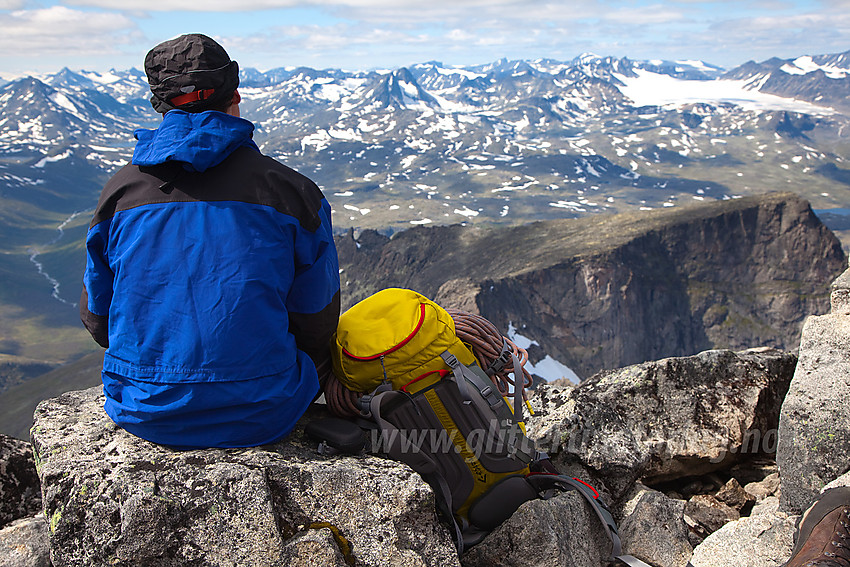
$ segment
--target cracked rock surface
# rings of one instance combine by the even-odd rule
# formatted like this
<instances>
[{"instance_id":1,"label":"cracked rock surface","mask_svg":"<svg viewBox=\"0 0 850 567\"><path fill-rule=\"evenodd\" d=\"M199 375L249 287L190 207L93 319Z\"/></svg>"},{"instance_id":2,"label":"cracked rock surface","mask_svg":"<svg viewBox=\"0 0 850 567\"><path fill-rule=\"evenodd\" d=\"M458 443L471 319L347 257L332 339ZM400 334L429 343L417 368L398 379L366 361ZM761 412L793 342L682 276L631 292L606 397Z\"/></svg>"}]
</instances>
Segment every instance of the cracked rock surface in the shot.
<instances>
[{"instance_id":1,"label":"cracked rock surface","mask_svg":"<svg viewBox=\"0 0 850 567\"><path fill-rule=\"evenodd\" d=\"M304 436L302 427L311 418L302 419L298 429L282 443L256 448L178 452L144 441L117 428L102 410L103 400L99 387L43 401L36 410L33 443L43 494L54 566L284 565L363 565L434 566L459 565L455 547L447 530L437 520L432 490L407 467L381 458L365 456L327 458L316 454L315 445Z\"/></svg>"},{"instance_id":2,"label":"cracked rock surface","mask_svg":"<svg viewBox=\"0 0 850 567\"><path fill-rule=\"evenodd\" d=\"M34 515L41 510L41 502L39 480L33 466L33 456L30 444L24 441L0 434L0 528L16 520Z\"/></svg>"}]
</instances>

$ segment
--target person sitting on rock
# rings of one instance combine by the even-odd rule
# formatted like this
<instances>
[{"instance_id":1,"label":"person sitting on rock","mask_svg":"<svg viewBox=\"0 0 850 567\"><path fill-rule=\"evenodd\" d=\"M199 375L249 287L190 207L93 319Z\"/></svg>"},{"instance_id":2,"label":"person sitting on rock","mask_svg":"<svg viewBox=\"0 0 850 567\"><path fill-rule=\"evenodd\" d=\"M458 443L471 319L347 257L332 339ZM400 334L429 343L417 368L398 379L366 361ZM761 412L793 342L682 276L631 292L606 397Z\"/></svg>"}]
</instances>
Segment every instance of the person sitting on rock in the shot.
<instances>
[{"instance_id":1,"label":"person sitting on rock","mask_svg":"<svg viewBox=\"0 0 850 567\"><path fill-rule=\"evenodd\" d=\"M798 522L795 538L795 545L790 560L782 567L850 567L850 487L840 487L825 491L804 513Z\"/></svg>"},{"instance_id":2,"label":"person sitting on rock","mask_svg":"<svg viewBox=\"0 0 850 567\"><path fill-rule=\"evenodd\" d=\"M86 239L87 259L80 311L84 325L106 351L102 371L105 411L122 428L146 440L180 449L207 447L244 447L271 443L288 434L320 389L318 375L330 371L329 341L339 318L339 272L329 204L315 182L260 152L252 137L254 124L241 118L238 66L218 43L205 35L189 34L162 43L146 54L145 69L152 93L151 104L163 117L157 130L135 130L137 141L132 161L115 174L104 187Z\"/></svg>"}]
</instances>

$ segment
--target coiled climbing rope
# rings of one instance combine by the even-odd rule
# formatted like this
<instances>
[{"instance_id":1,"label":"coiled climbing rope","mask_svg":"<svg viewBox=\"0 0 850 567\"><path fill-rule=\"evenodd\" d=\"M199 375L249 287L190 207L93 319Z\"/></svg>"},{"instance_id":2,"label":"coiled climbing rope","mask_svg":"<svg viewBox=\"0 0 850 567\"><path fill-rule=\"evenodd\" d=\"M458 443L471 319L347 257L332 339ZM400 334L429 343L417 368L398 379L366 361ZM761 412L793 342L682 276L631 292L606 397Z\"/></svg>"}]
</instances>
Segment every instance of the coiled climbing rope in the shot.
<instances>
[{"instance_id":1,"label":"coiled climbing rope","mask_svg":"<svg viewBox=\"0 0 850 567\"><path fill-rule=\"evenodd\" d=\"M517 346L512 340L503 336L491 322L482 316L455 309L445 309L454 320L457 336L471 348L482 369L489 375L503 397L513 397L515 389L519 391L524 401L528 400L524 389L533 385L530 373L524 367L529 358L526 350ZM514 356L519 364L519 368L515 368ZM517 379L520 375L523 379L517 385Z\"/></svg>"},{"instance_id":2,"label":"coiled climbing rope","mask_svg":"<svg viewBox=\"0 0 850 567\"><path fill-rule=\"evenodd\" d=\"M526 350L517 346L513 341L503 336L491 322L482 316L455 309L445 309L454 320L457 336L470 347L480 366L488 375L503 397L513 397L518 390L524 402L528 402L525 389L532 385L532 378L524 366L528 359L528 354ZM361 416L359 401L364 394L350 390L341 383L332 372L328 372L322 385L329 410L337 416L349 418Z\"/></svg>"},{"instance_id":3,"label":"coiled climbing rope","mask_svg":"<svg viewBox=\"0 0 850 567\"><path fill-rule=\"evenodd\" d=\"M365 393L352 391L344 386L333 373L329 373L323 385L323 388L328 409L334 414L340 417L349 418L357 417L361 415L359 404L360 399Z\"/></svg>"}]
</instances>

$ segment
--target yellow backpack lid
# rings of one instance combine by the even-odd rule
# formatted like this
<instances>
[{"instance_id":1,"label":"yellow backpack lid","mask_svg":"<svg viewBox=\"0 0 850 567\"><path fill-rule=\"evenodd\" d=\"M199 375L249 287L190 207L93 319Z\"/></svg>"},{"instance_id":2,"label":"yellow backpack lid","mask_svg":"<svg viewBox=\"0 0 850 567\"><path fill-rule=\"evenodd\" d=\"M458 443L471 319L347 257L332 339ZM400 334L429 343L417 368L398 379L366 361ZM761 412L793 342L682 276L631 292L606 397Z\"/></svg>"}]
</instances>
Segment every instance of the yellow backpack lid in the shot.
<instances>
[{"instance_id":1,"label":"yellow backpack lid","mask_svg":"<svg viewBox=\"0 0 850 567\"><path fill-rule=\"evenodd\" d=\"M340 382L352 391L370 392L384 381L391 382L393 389L399 390L428 373L449 369L440 355L447 350L453 354L464 364L476 363L474 355L457 336L453 319L442 307L415 291L401 288L389 288L378 292L358 303L341 315L332 348L334 371Z\"/></svg>"}]
</instances>

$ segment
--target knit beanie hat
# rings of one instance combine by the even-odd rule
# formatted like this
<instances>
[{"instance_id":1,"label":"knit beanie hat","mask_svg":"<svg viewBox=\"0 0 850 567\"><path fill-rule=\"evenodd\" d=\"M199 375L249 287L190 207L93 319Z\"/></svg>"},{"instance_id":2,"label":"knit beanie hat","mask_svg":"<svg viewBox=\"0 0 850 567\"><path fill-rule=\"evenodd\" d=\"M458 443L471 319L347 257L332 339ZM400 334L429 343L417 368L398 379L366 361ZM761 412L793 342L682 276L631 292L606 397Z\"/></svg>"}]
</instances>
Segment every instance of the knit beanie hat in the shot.
<instances>
[{"instance_id":1,"label":"knit beanie hat","mask_svg":"<svg viewBox=\"0 0 850 567\"><path fill-rule=\"evenodd\" d=\"M145 59L145 70L152 93L151 104L156 112L163 113L176 108L190 112L199 112L219 107L226 102L239 85L238 64L230 59L224 48L211 38L201 34L187 34L164 42L151 49Z\"/></svg>"}]
</instances>

